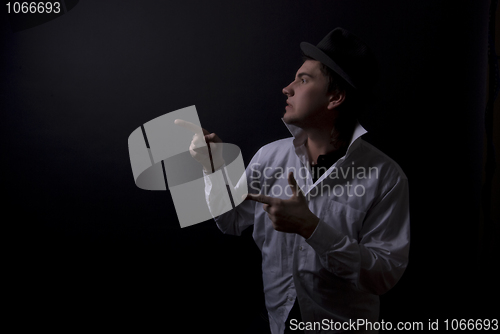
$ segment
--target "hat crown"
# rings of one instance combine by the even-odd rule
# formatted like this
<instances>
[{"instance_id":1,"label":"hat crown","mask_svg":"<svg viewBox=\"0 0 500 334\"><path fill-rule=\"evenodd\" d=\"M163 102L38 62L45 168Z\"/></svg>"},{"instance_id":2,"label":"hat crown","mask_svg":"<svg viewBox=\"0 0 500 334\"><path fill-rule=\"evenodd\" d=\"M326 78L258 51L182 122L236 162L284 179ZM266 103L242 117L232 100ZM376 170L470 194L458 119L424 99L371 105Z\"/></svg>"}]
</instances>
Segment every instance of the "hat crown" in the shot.
<instances>
[{"instance_id":1,"label":"hat crown","mask_svg":"<svg viewBox=\"0 0 500 334\"><path fill-rule=\"evenodd\" d=\"M345 29L339 27L331 31L318 43L316 47L311 45L307 48L300 44L305 54L325 64L338 74L352 86L359 90L368 90L373 86L378 76L377 63L374 56L366 44L353 34ZM321 52L315 52L314 48L321 50Z\"/></svg>"}]
</instances>

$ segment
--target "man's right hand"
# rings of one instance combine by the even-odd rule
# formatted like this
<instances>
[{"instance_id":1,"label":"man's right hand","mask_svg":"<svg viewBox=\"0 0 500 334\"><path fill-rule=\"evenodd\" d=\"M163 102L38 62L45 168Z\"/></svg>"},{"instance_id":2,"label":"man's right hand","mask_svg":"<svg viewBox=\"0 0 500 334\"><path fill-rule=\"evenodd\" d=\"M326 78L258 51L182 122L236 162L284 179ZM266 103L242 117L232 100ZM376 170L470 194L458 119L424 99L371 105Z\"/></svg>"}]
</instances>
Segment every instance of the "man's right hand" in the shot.
<instances>
[{"instance_id":1,"label":"man's right hand","mask_svg":"<svg viewBox=\"0 0 500 334\"><path fill-rule=\"evenodd\" d=\"M189 150L192 157L202 165L206 172L212 172L219 169L225 163L222 156L222 141L215 133L211 133L197 125L187 121L179 119L175 119L174 123L187 129L194 133L192 141ZM210 153L212 157L212 162L210 158ZM208 149L208 144L210 148L210 152Z\"/></svg>"}]
</instances>

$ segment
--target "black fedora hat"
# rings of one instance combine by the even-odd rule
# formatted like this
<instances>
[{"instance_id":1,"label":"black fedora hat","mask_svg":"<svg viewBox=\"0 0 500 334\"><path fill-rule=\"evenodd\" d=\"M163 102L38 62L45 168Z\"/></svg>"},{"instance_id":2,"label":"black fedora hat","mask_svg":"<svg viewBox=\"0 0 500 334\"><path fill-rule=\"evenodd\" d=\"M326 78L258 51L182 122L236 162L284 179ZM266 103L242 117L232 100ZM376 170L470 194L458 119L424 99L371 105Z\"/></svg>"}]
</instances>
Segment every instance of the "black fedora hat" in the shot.
<instances>
[{"instance_id":1,"label":"black fedora hat","mask_svg":"<svg viewBox=\"0 0 500 334\"><path fill-rule=\"evenodd\" d=\"M352 87L359 92L366 92L371 90L378 78L378 69L377 62L373 54L365 43L352 33L342 28L338 27L331 31L315 46L309 43L305 42L300 43L300 48L304 54L324 64L331 69L341 77Z\"/></svg>"}]
</instances>

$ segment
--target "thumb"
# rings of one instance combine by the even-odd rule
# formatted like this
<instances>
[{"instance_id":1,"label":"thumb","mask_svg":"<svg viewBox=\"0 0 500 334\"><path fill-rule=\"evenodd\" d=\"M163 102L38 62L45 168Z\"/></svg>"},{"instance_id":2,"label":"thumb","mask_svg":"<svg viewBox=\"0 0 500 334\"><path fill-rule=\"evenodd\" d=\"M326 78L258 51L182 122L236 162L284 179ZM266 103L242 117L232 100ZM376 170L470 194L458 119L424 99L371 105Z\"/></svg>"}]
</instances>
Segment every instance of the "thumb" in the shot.
<instances>
[{"instance_id":1,"label":"thumb","mask_svg":"<svg viewBox=\"0 0 500 334\"><path fill-rule=\"evenodd\" d=\"M293 173L294 172L290 172L288 176L288 182L292 190L292 192L293 196L298 197L304 197L304 196L301 190L298 185Z\"/></svg>"},{"instance_id":2,"label":"thumb","mask_svg":"<svg viewBox=\"0 0 500 334\"><path fill-rule=\"evenodd\" d=\"M208 142L221 143L222 141L215 133L212 133L205 135L205 140L208 144Z\"/></svg>"}]
</instances>

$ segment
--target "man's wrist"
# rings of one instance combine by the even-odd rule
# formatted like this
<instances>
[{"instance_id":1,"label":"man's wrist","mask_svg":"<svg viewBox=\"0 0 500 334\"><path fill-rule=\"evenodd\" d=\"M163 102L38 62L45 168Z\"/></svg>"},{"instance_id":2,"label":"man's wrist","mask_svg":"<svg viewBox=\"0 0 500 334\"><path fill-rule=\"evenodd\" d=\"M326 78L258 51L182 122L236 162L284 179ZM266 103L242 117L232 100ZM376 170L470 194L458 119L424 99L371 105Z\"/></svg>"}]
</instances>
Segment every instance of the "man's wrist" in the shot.
<instances>
[{"instance_id":1,"label":"man's wrist","mask_svg":"<svg viewBox=\"0 0 500 334\"><path fill-rule=\"evenodd\" d=\"M303 228L300 232L299 234L306 239L307 239L312 235L316 228L319 223L320 219L316 216L313 214L311 214L311 216L307 221Z\"/></svg>"},{"instance_id":2,"label":"man's wrist","mask_svg":"<svg viewBox=\"0 0 500 334\"><path fill-rule=\"evenodd\" d=\"M212 168L212 164L205 164L207 163L202 164L203 168L204 169L206 173L211 173L216 171L220 169L225 165L225 161L223 160L221 161L217 162L219 163L213 165L213 170Z\"/></svg>"},{"instance_id":3,"label":"man's wrist","mask_svg":"<svg viewBox=\"0 0 500 334\"><path fill-rule=\"evenodd\" d=\"M225 164L225 161L224 160L220 160L220 161L215 160L214 163L214 169L217 170L221 169Z\"/></svg>"}]
</instances>

